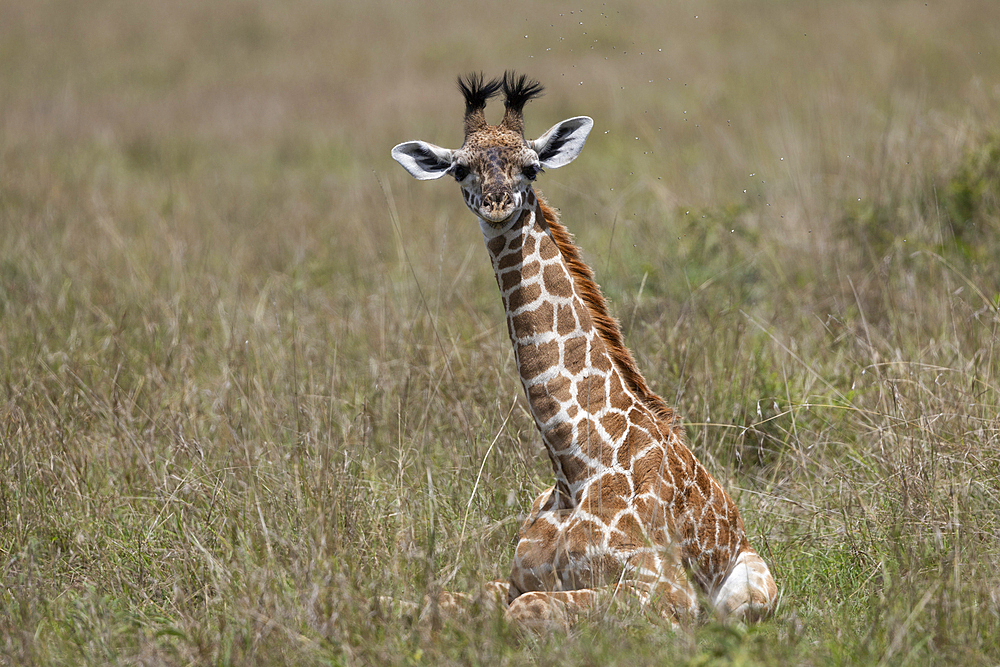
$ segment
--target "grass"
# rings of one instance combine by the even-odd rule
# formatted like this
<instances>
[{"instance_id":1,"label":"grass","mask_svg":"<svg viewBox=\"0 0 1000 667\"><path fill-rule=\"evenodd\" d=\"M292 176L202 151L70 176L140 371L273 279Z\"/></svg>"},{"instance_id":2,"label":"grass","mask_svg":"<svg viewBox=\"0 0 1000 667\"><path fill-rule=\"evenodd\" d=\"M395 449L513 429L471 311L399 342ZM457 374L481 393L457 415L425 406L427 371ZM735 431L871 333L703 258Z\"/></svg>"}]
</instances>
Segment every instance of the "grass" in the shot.
<instances>
[{"instance_id":1,"label":"grass","mask_svg":"<svg viewBox=\"0 0 1000 667\"><path fill-rule=\"evenodd\" d=\"M586 4L548 9L517 1L502 15L483 2L425 9L392 3L51 2L0 5L0 664L817 664L997 664L1000 660L1000 270L997 7L986 0L951 3L767 2ZM387 156L392 144L418 138L449 146L461 141L458 72L523 69L547 84L548 94L526 110L532 136L569 115L591 114L598 124L578 162L539 181L592 263L649 381L685 417L694 451L736 498L754 543L772 565L783 599L774 619L747 630L708 623L678 634L646 619L623 615L588 621L569 635L526 636L487 614L428 633L406 614L377 603L379 594L414 600L441 587L463 591L508 573L518 518L552 476L517 385L500 303L479 234L453 185L415 183Z\"/></svg>"}]
</instances>

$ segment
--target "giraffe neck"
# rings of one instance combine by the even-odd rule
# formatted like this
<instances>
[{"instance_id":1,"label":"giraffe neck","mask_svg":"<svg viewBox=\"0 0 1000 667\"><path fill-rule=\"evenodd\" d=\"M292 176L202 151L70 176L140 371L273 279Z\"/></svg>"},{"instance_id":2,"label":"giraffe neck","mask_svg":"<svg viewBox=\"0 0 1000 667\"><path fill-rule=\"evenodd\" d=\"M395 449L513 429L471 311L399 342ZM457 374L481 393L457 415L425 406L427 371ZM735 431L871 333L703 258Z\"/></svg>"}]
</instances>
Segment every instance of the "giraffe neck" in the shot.
<instances>
[{"instance_id":1,"label":"giraffe neck","mask_svg":"<svg viewBox=\"0 0 1000 667\"><path fill-rule=\"evenodd\" d=\"M617 459L615 443L620 444L624 429L620 411L637 403L615 363L588 306L578 289L569 265L554 238L545 213L556 226L555 214L529 190L516 222L499 231L483 220L481 225L505 308L508 330L513 346L519 374L533 416L555 468L558 490L570 498L593 476L603 473Z\"/></svg>"},{"instance_id":2,"label":"giraffe neck","mask_svg":"<svg viewBox=\"0 0 1000 667\"><path fill-rule=\"evenodd\" d=\"M686 447L682 428L669 407L648 388L623 340L617 322L610 316L600 290L554 211L529 190L514 223L499 229L482 220L481 226L505 307L508 328L522 385L555 471L557 492L546 509L569 509L583 503L592 489L597 503L612 507L618 499L638 499L639 507L653 498L663 506L665 525L679 545L682 562L693 570L705 590L714 590L725 574L729 556L747 546L743 525L732 499ZM722 533L717 522L702 536L695 529L692 517L707 517L727 522Z\"/></svg>"}]
</instances>

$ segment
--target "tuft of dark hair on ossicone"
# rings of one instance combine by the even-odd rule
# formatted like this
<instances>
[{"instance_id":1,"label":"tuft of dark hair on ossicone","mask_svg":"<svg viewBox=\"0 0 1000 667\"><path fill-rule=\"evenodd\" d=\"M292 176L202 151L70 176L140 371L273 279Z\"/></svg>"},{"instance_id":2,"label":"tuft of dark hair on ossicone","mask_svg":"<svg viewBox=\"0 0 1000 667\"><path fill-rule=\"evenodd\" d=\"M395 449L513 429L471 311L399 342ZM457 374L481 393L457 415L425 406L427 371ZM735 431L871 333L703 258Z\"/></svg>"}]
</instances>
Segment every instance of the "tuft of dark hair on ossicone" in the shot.
<instances>
[{"instance_id":1,"label":"tuft of dark hair on ossicone","mask_svg":"<svg viewBox=\"0 0 1000 667\"><path fill-rule=\"evenodd\" d=\"M493 97L501 90L502 82L498 77L486 82L483 73L472 73L458 77L458 85L464 97L466 106L466 114L470 114L484 109L489 99Z\"/></svg>"},{"instance_id":2,"label":"tuft of dark hair on ossicone","mask_svg":"<svg viewBox=\"0 0 1000 667\"><path fill-rule=\"evenodd\" d=\"M516 114L521 114L524 106L527 102L542 95L544 88L538 81L529 79L525 74L518 75L513 71L509 70L504 74L501 85L505 98L505 106L507 110Z\"/></svg>"}]
</instances>

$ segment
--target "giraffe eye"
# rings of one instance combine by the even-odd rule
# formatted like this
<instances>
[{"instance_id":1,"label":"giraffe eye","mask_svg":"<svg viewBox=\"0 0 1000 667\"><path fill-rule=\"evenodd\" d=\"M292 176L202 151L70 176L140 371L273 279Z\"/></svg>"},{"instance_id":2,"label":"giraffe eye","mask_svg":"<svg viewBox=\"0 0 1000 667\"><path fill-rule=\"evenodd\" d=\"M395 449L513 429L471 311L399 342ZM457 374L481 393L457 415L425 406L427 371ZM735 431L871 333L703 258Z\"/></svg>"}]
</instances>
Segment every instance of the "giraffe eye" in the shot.
<instances>
[{"instance_id":1,"label":"giraffe eye","mask_svg":"<svg viewBox=\"0 0 1000 667\"><path fill-rule=\"evenodd\" d=\"M528 165L523 168L522 172L525 178L526 178L530 181L534 181L541 170L538 166L534 165Z\"/></svg>"},{"instance_id":2,"label":"giraffe eye","mask_svg":"<svg viewBox=\"0 0 1000 667\"><path fill-rule=\"evenodd\" d=\"M460 164L456 164L452 167L451 172L455 179L460 182L464 180L469 174L469 169L465 166Z\"/></svg>"}]
</instances>

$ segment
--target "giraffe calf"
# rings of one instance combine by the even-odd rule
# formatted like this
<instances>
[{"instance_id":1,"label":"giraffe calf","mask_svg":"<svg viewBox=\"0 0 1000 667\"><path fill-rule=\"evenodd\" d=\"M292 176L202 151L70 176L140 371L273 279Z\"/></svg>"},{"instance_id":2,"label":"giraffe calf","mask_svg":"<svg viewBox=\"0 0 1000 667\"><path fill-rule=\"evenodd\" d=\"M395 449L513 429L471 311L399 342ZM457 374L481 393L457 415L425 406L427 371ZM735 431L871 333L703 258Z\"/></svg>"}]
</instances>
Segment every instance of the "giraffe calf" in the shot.
<instances>
[{"instance_id":1,"label":"giraffe calf","mask_svg":"<svg viewBox=\"0 0 1000 667\"><path fill-rule=\"evenodd\" d=\"M532 415L553 469L556 484L538 497L520 531L509 582L475 598L505 605L508 618L529 627L569 627L582 615L627 598L676 624L697 615L701 598L722 618L753 622L773 612L778 591L765 561L751 548L736 504L687 447L683 427L671 408L648 387L592 274L558 215L533 189L534 180L545 170L564 166L577 158L594 123L588 116L561 121L535 140L524 140L523 107L542 92L541 84L509 73L487 82L480 74L458 79L465 100L464 141L459 149L447 149L419 140L393 147L392 156L413 176L423 181L451 175L459 184L466 205L477 217L499 288L519 376ZM484 111L488 101L502 92L506 111L499 125L488 125ZM472 597L446 592L431 607L447 611L467 606Z\"/></svg>"}]
</instances>

